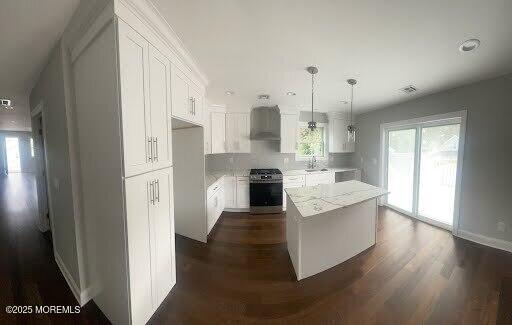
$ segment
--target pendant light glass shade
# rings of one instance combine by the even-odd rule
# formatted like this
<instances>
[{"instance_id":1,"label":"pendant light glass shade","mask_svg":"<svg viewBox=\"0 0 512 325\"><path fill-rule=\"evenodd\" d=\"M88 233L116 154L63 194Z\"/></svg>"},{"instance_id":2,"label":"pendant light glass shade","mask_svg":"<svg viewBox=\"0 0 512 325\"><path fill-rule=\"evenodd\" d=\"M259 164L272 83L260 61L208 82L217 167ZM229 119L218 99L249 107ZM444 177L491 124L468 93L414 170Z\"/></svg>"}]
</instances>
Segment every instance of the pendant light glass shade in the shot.
<instances>
[{"instance_id":1,"label":"pendant light glass shade","mask_svg":"<svg viewBox=\"0 0 512 325\"><path fill-rule=\"evenodd\" d=\"M308 122L308 128L312 131L316 130L317 124L314 120L314 77L317 72L318 74L318 68L313 66L311 66L306 69L311 75L311 83L312 81L311 88L311 121Z\"/></svg>"},{"instance_id":2,"label":"pendant light glass shade","mask_svg":"<svg viewBox=\"0 0 512 325\"><path fill-rule=\"evenodd\" d=\"M356 128L353 121L353 91L354 85L358 82L354 79L348 79L347 82L351 87L350 117L350 122L348 126L347 127L347 142L351 143L355 143L356 137Z\"/></svg>"}]
</instances>

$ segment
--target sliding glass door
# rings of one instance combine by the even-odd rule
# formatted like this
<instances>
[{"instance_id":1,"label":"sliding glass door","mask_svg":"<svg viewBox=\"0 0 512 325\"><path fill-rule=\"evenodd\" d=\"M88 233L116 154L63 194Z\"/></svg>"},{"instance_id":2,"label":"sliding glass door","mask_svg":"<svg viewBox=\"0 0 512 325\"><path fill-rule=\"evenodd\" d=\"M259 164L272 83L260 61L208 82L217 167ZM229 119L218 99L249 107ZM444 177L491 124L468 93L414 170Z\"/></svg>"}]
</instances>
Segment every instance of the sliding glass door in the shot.
<instances>
[{"instance_id":1,"label":"sliding glass door","mask_svg":"<svg viewBox=\"0 0 512 325\"><path fill-rule=\"evenodd\" d=\"M409 215L441 227L452 229L455 217L457 217L456 208L461 166L459 161L461 156L462 131L461 126L464 120L460 117L453 117L442 119L433 117L390 124L382 126L383 146L383 171L382 184L391 192L384 201L388 206Z\"/></svg>"},{"instance_id":2,"label":"sliding glass door","mask_svg":"<svg viewBox=\"0 0 512 325\"><path fill-rule=\"evenodd\" d=\"M390 192L387 198L389 204L402 210L409 213L413 213L414 170L415 160L416 128L408 129L388 131L388 147L387 145L388 159L387 164L388 168L387 179L387 187Z\"/></svg>"}]
</instances>

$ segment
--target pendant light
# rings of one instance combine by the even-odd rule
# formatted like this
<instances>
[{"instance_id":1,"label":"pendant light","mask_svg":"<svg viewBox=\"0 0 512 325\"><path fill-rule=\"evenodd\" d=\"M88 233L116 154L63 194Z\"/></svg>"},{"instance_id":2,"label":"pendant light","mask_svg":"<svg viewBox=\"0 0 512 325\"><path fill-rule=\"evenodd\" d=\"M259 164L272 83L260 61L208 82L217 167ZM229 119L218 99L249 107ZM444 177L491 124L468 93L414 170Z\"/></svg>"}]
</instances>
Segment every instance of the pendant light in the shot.
<instances>
[{"instance_id":1,"label":"pendant light","mask_svg":"<svg viewBox=\"0 0 512 325\"><path fill-rule=\"evenodd\" d=\"M348 136L347 141L350 142L355 142L356 130L356 128L353 122L353 95L354 85L357 84L357 80L353 79L348 79L347 82L351 87L351 92L350 113L350 122L348 126L347 127L347 134Z\"/></svg>"},{"instance_id":2,"label":"pendant light","mask_svg":"<svg viewBox=\"0 0 512 325\"><path fill-rule=\"evenodd\" d=\"M311 120L308 124L308 128L312 131L313 131L317 128L316 123L314 120L314 77L318 72L318 68L313 66L311 66L306 69L311 75L311 80L312 84L311 89Z\"/></svg>"}]
</instances>

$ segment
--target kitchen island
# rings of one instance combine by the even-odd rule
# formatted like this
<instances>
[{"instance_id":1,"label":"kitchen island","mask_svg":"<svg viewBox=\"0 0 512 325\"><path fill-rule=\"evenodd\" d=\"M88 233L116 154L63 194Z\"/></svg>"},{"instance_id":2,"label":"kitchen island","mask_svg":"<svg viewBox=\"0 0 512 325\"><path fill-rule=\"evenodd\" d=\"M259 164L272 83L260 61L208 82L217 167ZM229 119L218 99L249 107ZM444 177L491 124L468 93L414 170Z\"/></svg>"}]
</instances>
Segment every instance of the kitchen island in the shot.
<instances>
[{"instance_id":1,"label":"kitchen island","mask_svg":"<svg viewBox=\"0 0 512 325\"><path fill-rule=\"evenodd\" d=\"M298 281L321 272L341 263L376 244L377 209L377 197L387 194L387 190L357 181L347 181L331 184L322 184L315 186L286 189L287 199L286 226L287 247Z\"/></svg>"}]
</instances>

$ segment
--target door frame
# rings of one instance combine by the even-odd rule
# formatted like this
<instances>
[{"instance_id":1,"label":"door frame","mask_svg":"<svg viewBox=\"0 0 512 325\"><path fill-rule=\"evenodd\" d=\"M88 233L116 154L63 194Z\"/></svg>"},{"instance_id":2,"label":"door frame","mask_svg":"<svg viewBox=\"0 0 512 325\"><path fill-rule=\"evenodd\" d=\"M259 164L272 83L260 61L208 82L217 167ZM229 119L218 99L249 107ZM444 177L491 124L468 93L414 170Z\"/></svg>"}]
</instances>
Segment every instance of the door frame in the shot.
<instances>
[{"instance_id":1,"label":"door frame","mask_svg":"<svg viewBox=\"0 0 512 325\"><path fill-rule=\"evenodd\" d=\"M439 222L420 216L417 211L419 194L419 186L414 186L413 201L413 209L412 213L387 204L387 196L380 198L380 204L387 206L409 216L430 224L452 231L453 235L457 236L459 231L460 217L462 175L464 152L466 129L467 109L456 111L443 114L431 115L423 117L380 124L380 148L379 183L380 187L387 188L387 164L388 156L386 148L388 143L388 132L393 131L407 129L416 129L415 147L414 176L413 184L418 184L419 180L420 167L421 134L420 130L425 127L439 126L456 123L460 124L459 148L457 158L457 165L455 187L453 222L451 227Z\"/></svg>"},{"instance_id":2,"label":"door frame","mask_svg":"<svg viewBox=\"0 0 512 325\"><path fill-rule=\"evenodd\" d=\"M46 127L45 129L46 122L44 110L44 103L42 100L31 112L31 121L41 116L42 122L42 135L41 135L44 144L43 149L45 158L43 162L40 161L41 156L37 157L39 168L40 164L44 164L45 170L46 194L48 203L49 217L49 223L46 217L39 204L39 197L38 200L38 228L41 232L45 232L49 230L54 234L53 217L53 207L52 203L51 192L49 188L50 182L49 171L48 167L47 142ZM55 236L52 234L52 240L55 241ZM36 174L37 174L41 171L39 169ZM53 242L53 246L55 247L55 243ZM37 182L37 176L36 179Z\"/></svg>"}]
</instances>

